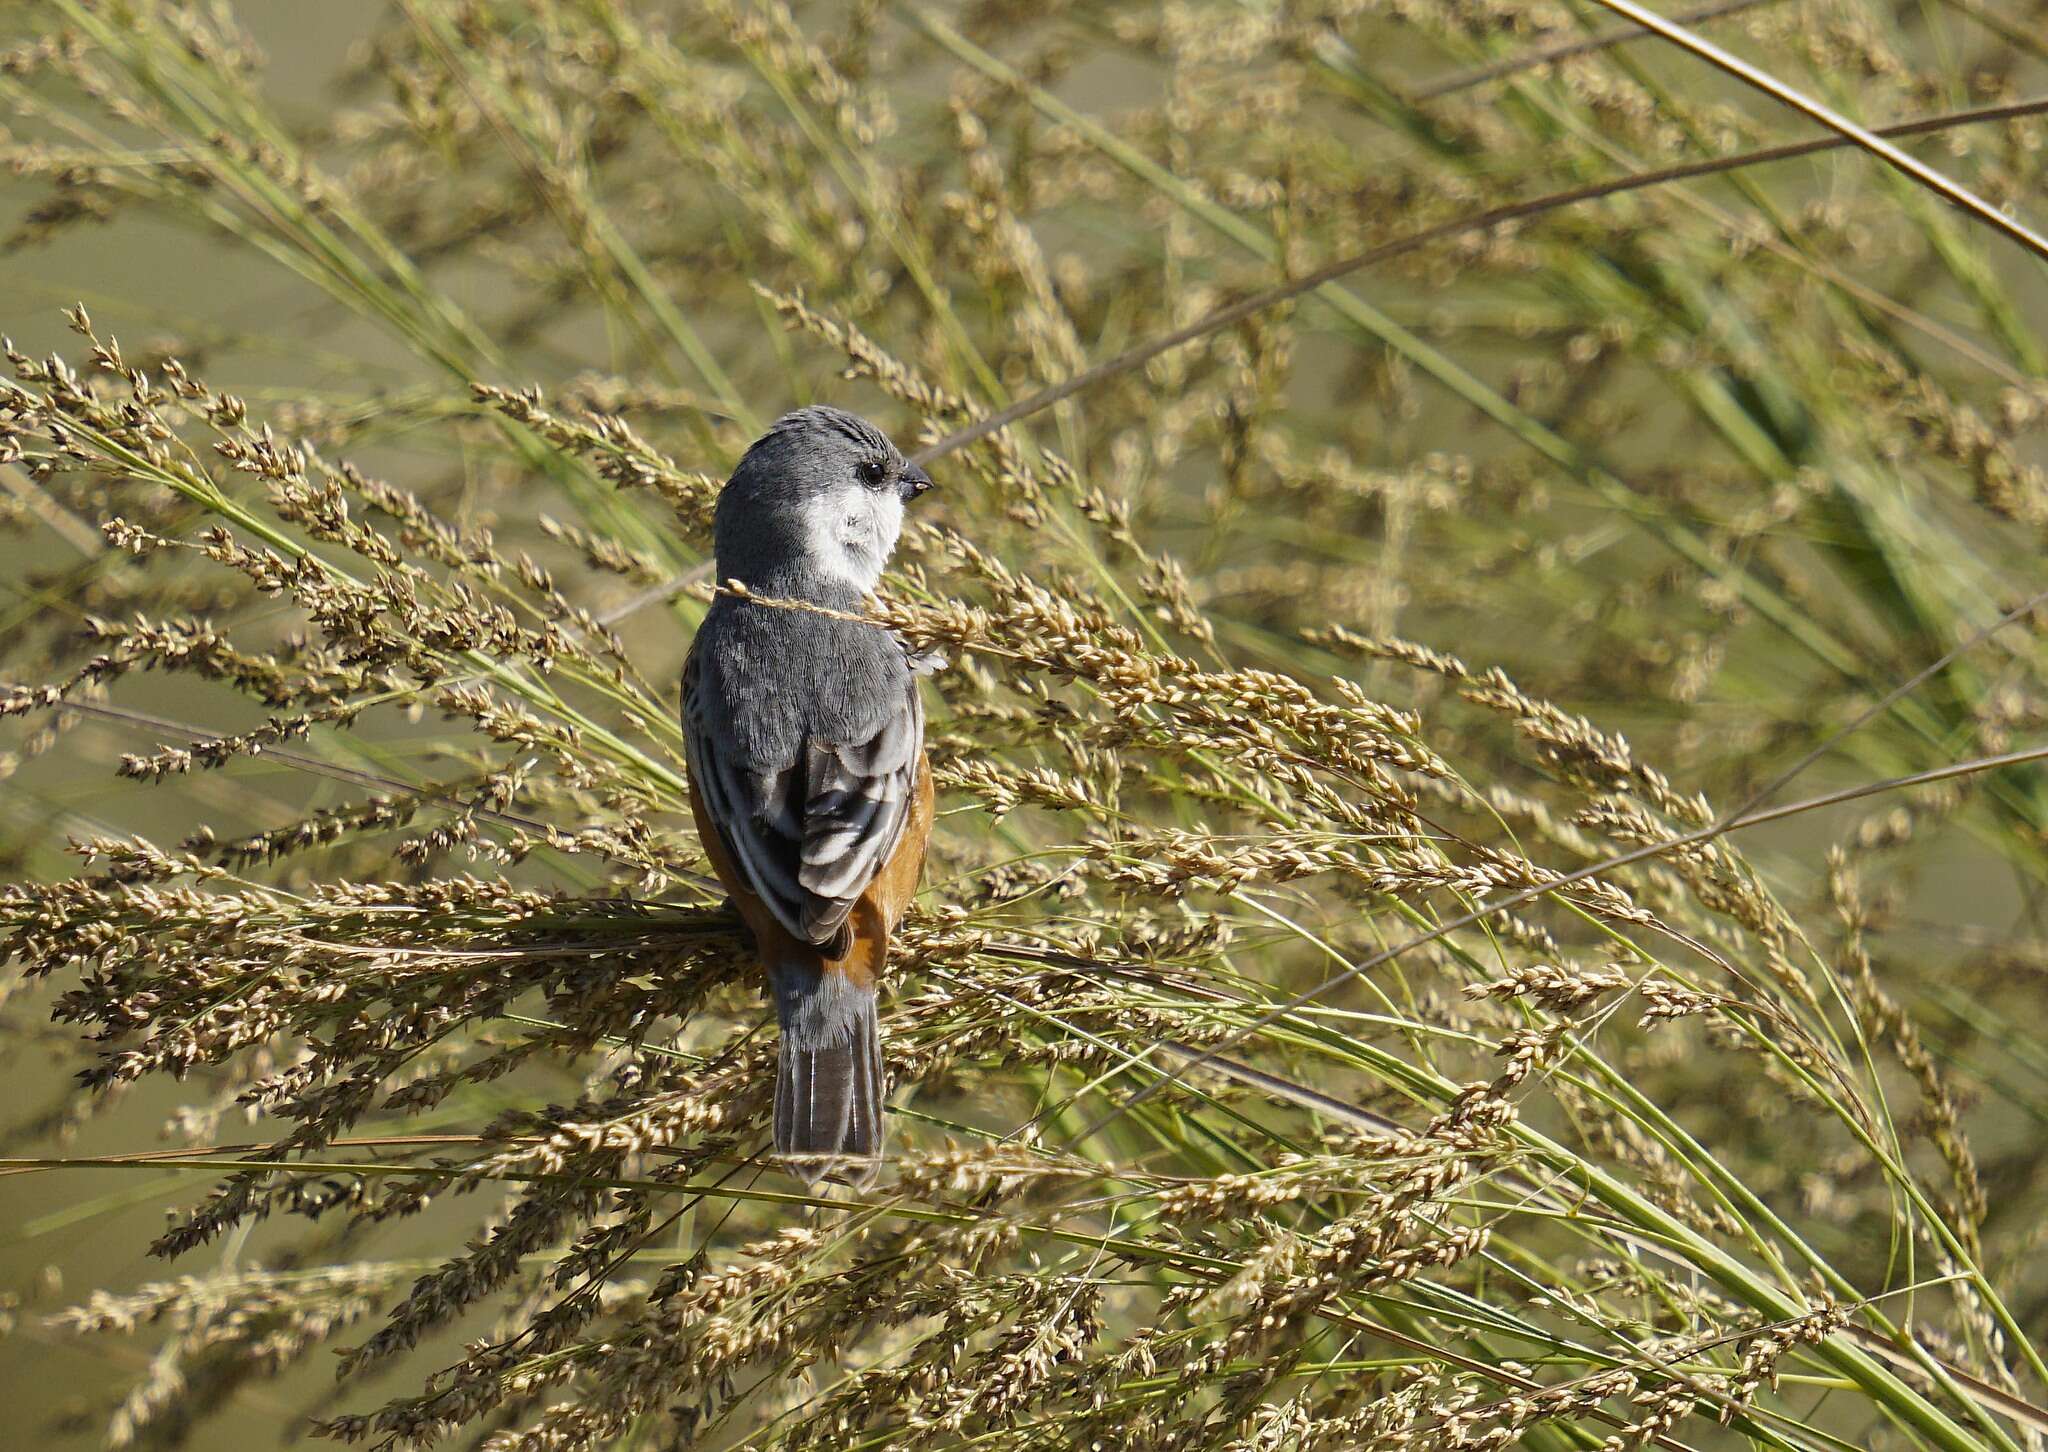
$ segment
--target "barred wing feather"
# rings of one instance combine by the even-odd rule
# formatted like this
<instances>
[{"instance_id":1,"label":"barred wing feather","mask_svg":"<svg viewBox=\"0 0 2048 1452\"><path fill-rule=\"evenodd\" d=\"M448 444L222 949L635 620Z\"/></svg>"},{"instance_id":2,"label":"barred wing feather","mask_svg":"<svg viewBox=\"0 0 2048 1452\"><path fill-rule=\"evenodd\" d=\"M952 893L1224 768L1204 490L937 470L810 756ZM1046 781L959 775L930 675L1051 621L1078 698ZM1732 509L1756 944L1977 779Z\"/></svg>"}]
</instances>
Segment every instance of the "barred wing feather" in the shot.
<instances>
[{"instance_id":1,"label":"barred wing feather","mask_svg":"<svg viewBox=\"0 0 2048 1452\"><path fill-rule=\"evenodd\" d=\"M914 677L905 673L900 694L878 728L865 740L839 743L809 736L795 760L774 770L747 770L711 726L720 713L693 653L684 675L684 721L691 769L706 808L736 866L783 927L799 940L822 946L837 940L853 907L898 846L909 812L923 740L924 716Z\"/></svg>"}]
</instances>

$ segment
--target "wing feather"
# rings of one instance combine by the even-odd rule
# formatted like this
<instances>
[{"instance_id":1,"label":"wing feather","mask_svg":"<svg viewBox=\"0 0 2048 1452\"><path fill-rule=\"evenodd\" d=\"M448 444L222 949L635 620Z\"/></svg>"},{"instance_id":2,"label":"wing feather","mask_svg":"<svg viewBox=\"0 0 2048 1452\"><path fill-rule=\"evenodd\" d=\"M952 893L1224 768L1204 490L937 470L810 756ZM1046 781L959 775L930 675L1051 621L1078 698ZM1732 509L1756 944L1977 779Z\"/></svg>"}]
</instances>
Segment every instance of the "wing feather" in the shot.
<instances>
[{"instance_id":1,"label":"wing feather","mask_svg":"<svg viewBox=\"0 0 2048 1452\"><path fill-rule=\"evenodd\" d=\"M914 676L906 672L890 709L867 739L841 743L808 736L796 760L777 771L745 770L715 725L723 714L694 652L684 673L684 725L691 772L706 810L736 867L778 920L794 937L820 945L831 943L873 878L894 854L907 820L924 733L924 712Z\"/></svg>"}]
</instances>

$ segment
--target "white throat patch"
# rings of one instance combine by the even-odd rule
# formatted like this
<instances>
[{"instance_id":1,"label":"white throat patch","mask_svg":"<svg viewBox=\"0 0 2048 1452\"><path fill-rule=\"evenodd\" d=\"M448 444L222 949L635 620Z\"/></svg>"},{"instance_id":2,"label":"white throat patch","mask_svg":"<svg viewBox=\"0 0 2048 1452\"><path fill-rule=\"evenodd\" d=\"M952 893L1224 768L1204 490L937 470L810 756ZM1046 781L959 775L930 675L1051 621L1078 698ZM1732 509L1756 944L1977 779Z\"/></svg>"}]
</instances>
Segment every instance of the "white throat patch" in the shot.
<instances>
[{"instance_id":1,"label":"white throat patch","mask_svg":"<svg viewBox=\"0 0 2048 1452\"><path fill-rule=\"evenodd\" d=\"M821 574L865 594L874 591L900 534L903 506L894 489L872 490L854 484L812 504L807 526L809 561Z\"/></svg>"}]
</instances>

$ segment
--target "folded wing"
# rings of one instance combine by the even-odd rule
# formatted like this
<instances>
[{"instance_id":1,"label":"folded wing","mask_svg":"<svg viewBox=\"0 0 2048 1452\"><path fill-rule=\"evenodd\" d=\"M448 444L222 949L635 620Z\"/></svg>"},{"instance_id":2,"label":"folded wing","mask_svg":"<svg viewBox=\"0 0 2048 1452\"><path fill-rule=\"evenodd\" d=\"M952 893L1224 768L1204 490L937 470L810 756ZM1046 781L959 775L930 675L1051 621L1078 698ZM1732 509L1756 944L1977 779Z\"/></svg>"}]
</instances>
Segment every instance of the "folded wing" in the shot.
<instances>
[{"instance_id":1,"label":"folded wing","mask_svg":"<svg viewBox=\"0 0 2048 1452\"><path fill-rule=\"evenodd\" d=\"M692 774L705 807L736 867L782 926L797 939L826 947L839 939L851 909L898 846L908 817L922 745L925 718L914 677L906 672L879 725L864 740L840 742L807 736L790 762L765 764L740 761L724 729L724 710L694 653L684 674L684 720Z\"/></svg>"}]
</instances>

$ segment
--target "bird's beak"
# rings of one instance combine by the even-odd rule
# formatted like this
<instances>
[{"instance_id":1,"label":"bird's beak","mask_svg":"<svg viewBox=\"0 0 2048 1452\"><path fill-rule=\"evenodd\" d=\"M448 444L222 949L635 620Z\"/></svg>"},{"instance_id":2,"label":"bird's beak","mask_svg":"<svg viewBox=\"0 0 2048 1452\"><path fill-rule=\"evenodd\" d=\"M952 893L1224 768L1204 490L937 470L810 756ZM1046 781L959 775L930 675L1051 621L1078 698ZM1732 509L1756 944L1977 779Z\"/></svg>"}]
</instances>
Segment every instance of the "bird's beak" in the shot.
<instances>
[{"instance_id":1,"label":"bird's beak","mask_svg":"<svg viewBox=\"0 0 2048 1452\"><path fill-rule=\"evenodd\" d=\"M899 487L902 500L907 504L935 487L934 482L923 469L914 464L906 464L900 476Z\"/></svg>"}]
</instances>

